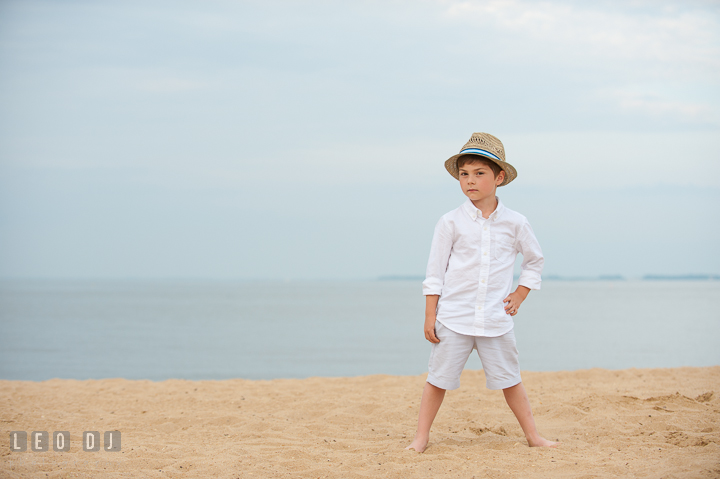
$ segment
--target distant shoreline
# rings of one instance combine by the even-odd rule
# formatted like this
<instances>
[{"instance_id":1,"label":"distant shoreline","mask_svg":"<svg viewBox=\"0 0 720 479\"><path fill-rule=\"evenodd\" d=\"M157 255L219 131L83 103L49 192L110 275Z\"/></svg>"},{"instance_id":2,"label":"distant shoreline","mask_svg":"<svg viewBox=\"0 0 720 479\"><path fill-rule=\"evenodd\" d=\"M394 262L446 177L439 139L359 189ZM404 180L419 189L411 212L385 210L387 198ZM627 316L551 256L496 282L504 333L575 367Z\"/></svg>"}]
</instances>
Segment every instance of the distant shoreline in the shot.
<instances>
[{"instance_id":1,"label":"distant shoreline","mask_svg":"<svg viewBox=\"0 0 720 479\"><path fill-rule=\"evenodd\" d=\"M282 283L305 282L345 282L368 281L423 281L426 277L422 275L382 275L373 277L345 278L218 278L206 277L202 278L142 277L100 277L96 278L88 277L69 278L57 277L0 277L0 284L19 283L42 283L46 284L55 283L112 283L127 284L135 282L164 283L195 283L199 282L224 283L232 282L245 283ZM712 274L688 274L684 275L649 275L627 277L620 275L579 276L545 275L542 279L546 281L561 281L565 282L618 281L720 281L720 275ZM520 277L516 275L512 278L516 280Z\"/></svg>"},{"instance_id":2,"label":"distant shoreline","mask_svg":"<svg viewBox=\"0 0 720 479\"><path fill-rule=\"evenodd\" d=\"M637 278L627 278L621 275L579 276L571 276L551 275L545 276L541 279L548 281L627 281L631 280L640 281L716 281L720 280L720 275L700 274L690 274L686 275L647 275ZM377 281L423 281L426 277L420 276L387 275L387 276L378 276ZM518 276L513 276L516 281Z\"/></svg>"}]
</instances>

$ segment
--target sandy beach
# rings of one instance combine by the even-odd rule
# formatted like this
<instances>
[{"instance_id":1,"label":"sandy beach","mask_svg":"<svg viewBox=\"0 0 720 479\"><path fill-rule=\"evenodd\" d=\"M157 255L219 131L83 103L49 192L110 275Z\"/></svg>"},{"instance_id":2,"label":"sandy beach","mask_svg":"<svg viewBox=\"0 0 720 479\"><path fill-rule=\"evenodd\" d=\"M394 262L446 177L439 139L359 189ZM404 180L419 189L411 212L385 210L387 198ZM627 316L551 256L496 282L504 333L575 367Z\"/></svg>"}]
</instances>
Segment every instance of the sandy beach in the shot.
<instances>
[{"instance_id":1,"label":"sandy beach","mask_svg":"<svg viewBox=\"0 0 720 479\"><path fill-rule=\"evenodd\" d=\"M424 454L404 450L414 434L420 396L425 376L374 376L308 379L199 381L171 380L159 382L114 379L98 380L0 381L0 415L4 445L0 454L0 477L222 477L272 477L513 478L527 477L568 478L615 477L692 478L720 477L720 366L705 368L603 370L597 369L568 372L525 372L523 376L541 434L563 443L558 449L530 449L500 392L485 389L482 371L464 371L461 389L449 392L433 428L430 446ZM71 431L70 452L11 452L10 431L59 431ZM123 444L120 452L83 452L82 431L107 431L120 430Z\"/></svg>"}]
</instances>

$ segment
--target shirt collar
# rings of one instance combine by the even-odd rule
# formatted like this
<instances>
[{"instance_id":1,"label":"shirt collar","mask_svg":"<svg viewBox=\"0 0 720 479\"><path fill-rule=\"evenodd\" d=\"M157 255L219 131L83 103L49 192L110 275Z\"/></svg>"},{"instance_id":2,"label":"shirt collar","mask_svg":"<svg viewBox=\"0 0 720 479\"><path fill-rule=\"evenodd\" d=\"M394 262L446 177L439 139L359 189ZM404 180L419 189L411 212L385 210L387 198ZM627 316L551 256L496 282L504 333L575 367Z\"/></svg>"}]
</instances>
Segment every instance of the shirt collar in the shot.
<instances>
[{"instance_id":1,"label":"shirt collar","mask_svg":"<svg viewBox=\"0 0 720 479\"><path fill-rule=\"evenodd\" d=\"M474 222L479 218L483 220L482 213L479 209L475 207L475 206L470 199L467 199L463 206L465 210ZM496 221L499 216L501 215L505 208L500 200L496 195L496 200L499 202L494 212L489 216L488 220Z\"/></svg>"}]
</instances>

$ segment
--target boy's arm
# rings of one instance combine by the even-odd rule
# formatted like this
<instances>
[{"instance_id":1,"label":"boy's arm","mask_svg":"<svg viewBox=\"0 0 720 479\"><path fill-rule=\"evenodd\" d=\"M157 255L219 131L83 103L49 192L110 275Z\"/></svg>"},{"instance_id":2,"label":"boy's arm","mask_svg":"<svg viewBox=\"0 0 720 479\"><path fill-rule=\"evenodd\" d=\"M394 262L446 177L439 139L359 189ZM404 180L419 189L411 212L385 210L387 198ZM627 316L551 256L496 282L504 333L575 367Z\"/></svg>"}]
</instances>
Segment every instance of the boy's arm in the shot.
<instances>
[{"instance_id":1,"label":"boy's arm","mask_svg":"<svg viewBox=\"0 0 720 479\"><path fill-rule=\"evenodd\" d=\"M440 295L427 295L426 298L425 324L424 325L425 338L432 343L438 343L440 342L435 333L436 312Z\"/></svg>"},{"instance_id":2,"label":"boy's arm","mask_svg":"<svg viewBox=\"0 0 720 479\"><path fill-rule=\"evenodd\" d=\"M521 272L516 291L510 294L504 300L506 313L512 316L516 315L521 304L527 297L531 289L540 289L542 268L543 270L544 258L540 246L528 222L526 222L523 226L519 236L518 247L519 251L523 256L523 261L521 267Z\"/></svg>"},{"instance_id":3,"label":"boy's arm","mask_svg":"<svg viewBox=\"0 0 720 479\"><path fill-rule=\"evenodd\" d=\"M452 248L453 238L452 228L443 217L440 219L435 228L426 273L426 278L423 282L423 293L426 298L426 307L424 329L426 339L434 343L440 342L435 333L434 328L436 317L437 307L444 283L445 274L447 269Z\"/></svg>"},{"instance_id":4,"label":"boy's arm","mask_svg":"<svg viewBox=\"0 0 720 479\"><path fill-rule=\"evenodd\" d=\"M424 295L441 295L446 271L447 270L453 242L453 237L452 228L444 218L440 219L435 228L428 260L425 279L422 284Z\"/></svg>"},{"instance_id":5,"label":"boy's arm","mask_svg":"<svg viewBox=\"0 0 720 479\"><path fill-rule=\"evenodd\" d=\"M521 273L518 282L519 285L525 286L529 290L534 289L539 290L541 285L541 275L544 263L544 259L542 251L538 241L534 234L530 225L526 222L523 226L519 236L518 247L519 253L523 255L523 261L521 265Z\"/></svg>"}]
</instances>

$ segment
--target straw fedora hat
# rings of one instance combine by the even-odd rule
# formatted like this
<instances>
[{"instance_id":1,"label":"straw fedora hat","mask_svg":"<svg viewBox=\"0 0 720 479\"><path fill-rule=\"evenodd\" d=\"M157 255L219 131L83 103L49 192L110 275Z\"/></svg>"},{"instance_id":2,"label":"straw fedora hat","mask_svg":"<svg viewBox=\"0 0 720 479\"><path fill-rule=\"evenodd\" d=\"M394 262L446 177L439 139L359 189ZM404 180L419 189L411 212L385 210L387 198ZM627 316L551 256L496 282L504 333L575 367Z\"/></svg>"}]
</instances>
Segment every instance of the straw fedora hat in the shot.
<instances>
[{"instance_id":1,"label":"straw fedora hat","mask_svg":"<svg viewBox=\"0 0 720 479\"><path fill-rule=\"evenodd\" d=\"M457 165L457 160L460 156L467 155L476 155L495 162L505 173L505 180L498 186L504 186L508 184L517 177L517 172L515 168L505 161L505 151L502 142L496 137L490 134L481 132L473 134L470 139L463 147L459 153L451 157L445 161L445 167L450 174L457 179L459 179L459 173Z\"/></svg>"}]
</instances>

